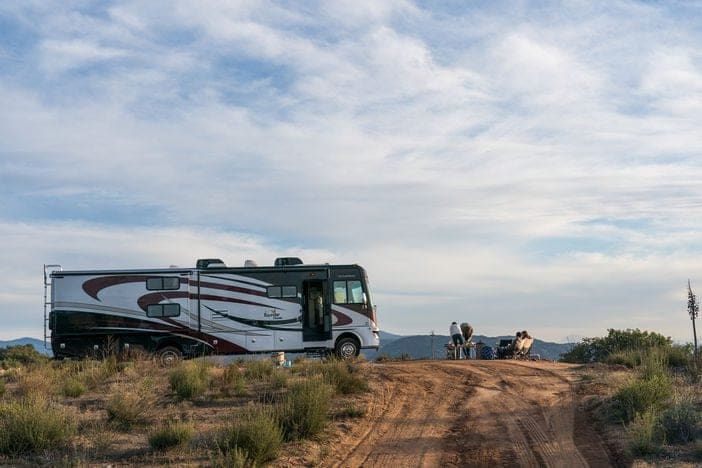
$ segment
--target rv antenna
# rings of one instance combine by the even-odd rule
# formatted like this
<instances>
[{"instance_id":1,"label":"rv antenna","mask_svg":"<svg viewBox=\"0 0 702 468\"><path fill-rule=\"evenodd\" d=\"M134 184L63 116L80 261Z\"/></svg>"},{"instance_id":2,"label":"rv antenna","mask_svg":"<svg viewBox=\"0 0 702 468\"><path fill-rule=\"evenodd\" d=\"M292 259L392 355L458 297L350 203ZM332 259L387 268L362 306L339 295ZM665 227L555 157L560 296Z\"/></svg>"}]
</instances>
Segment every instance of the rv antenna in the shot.
<instances>
[{"instance_id":1,"label":"rv antenna","mask_svg":"<svg viewBox=\"0 0 702 468\"><path fill-rule=\"evenodd\" d=\"M694 342L694 349L695 359L697 359L697 339L695 323L695 319L698 318L699 310L699 305L697 301L696 296L691 289L690 281L688 278L688 312L692 321L693 332Z\"/></svg>"}]
</instances>

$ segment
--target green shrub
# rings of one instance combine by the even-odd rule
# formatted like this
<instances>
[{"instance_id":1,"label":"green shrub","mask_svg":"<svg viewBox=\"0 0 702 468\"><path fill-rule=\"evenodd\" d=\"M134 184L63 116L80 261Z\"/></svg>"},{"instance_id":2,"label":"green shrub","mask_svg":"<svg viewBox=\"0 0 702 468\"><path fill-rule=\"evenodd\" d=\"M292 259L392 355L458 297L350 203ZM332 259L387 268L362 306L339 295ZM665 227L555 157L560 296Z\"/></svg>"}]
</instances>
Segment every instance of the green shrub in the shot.
<instances>
[{"instance_id":1,"label":"green shrub","mask_svg":"<svg viewBox=\"0 0 702 468\"><path fill-rule=\"evenodd\" d=\"M64 396L75 398L83 394L86 390L85 385L80 381L70 376L67 380L65 380L62 386L62 392Z\"/></svg>"},{"instance_id":2,"label":"green shrub","mask_svg":"<svg viewBox=\"0 0 702 468\"><path fill-rule=\"evenodd\" d=\"M220 453L220 456L211 461L211 465L215 468L255 468L255 464L251 461L247 452L243 449L239 447L235 447L235 448L226 452Z\"/></svg>"},{"instance_id":3,"label":"green shrub","mask_svg":"<svg viewBox=\"0 0 702 468\"><path fill-rule=\"evenodd\" d=\"M106 405L106 409L108 420L119 428L124 430L128 430L133 426L142 422L145 414L149 407L149 401L138 393L134 392L129 392L125 393L116 393L109 399Z\"/></svg>"},{"instance_id":4,"label":"green shrub","mask_svg":"<svg viewBox=\"0 0 702 468\"><path fill-rule=\"evenodd\" d=\"M279 390L287 387L288 383L288 376L285 372L276 370L277 371L272 374L263 380L268 387L274 390Z\"/></svg>"},{"instance_id":5,"label":"green shrub","mask_svg":"<svg viewBox=\"0 0 702 468\"><path fill-rule=\"evenodd\" d=\"M230 453L238 449L239 453L234 455L239 462L243 454L254 464L262 464L276 458L283 441L283 434L279 423L275 415L270 408L257 406L248 408L243 411L239 418L221 430L218 439L218 444L223 453Z\"/></svg>"},{"instance_id":6,"label":"green shrub","mask_svg":"<svg viewBox=\"0 0 702 468\"><path fill-rule=\"evenodd\" d=\"M636 417L627 429L629 440L629 447L632 453L636 455L646 455L656 453L660 450L664 438L664 434L654 411L647 411L636 416Z\"/></svg>"},{"instance_id":7,"label":"green shrub","mask_svg":"<svg viewBox=\"0 0 702 468\"><path fill-rule=\"evenodd\" d=\"M650 410L654 410L661 409L672 394L672 384L669 377L660 375L648 380L636 379L632 380L617 391L613 397L614 406L617 411L617 415L625 421L632 421L637 414L641 414Z\"/></svg>"},{"instance_id":8,"label":"green shrub","mask_svg":"<svg viewBox=\"0 0 702 468\"><path fill-rule=\"evenodd\" d=\"M609 328L607 337L593 338L584 338L581 343L576 344L571 350L562 355L561 361L575 363L604 362L609 355L617 353L621 351L636 350L646 350L652 348L664 348L668 349L672 346L672 342L671 338L652 332L642 331L638 329L617 330Z\"/></svg>"},{"instance_id":9,"label":"green shrub","mask_svg":"<svg viewBox=\"0 0 702 468\"><path fill-rule=\"evenodd\" d=\"M186 399L192 399L201 396L207 390L209 383L209 368L205 361L199 362L184 362L170 372L169 379L171 388L179 398Z\"/></svg>"},{"instance_id":10,"label":"green shrub","mask_svg":"<svg viewBox=\"0 0 702 468\"><path fill-rule=\"evenodd\" d=\"M36 396L32 396L9 402L0 403L0 454L15 456L63 446L76 432L76 425L74 419L65 410L55 406L48 400Z\"/></svg>"},{"instance_id":11,"label":"green shrub","mask_svg":"<svg viewBox=\"0 0 702 468\"><path fill-rule=\"evenodd\" d=\"M366 413L366 409L361 407L356 406L356 405L352 403L347 405L335 413L334 417L340 419L351 419L364 417Z\"/></svg>"},{"instance_id":12,"label":"green shrub","mask_svg":"<svg viewBox=\"0 0 702 468\"><path fill-rule=\"evenodd\" d=\"M693 360L693 351L691 343L686 345L675 345L671 347L668 351L668 356L669 366L675 368L680 368L685 369Z\"/></svg>"},{"instance_id":13,"label":"green shrub","mask_svg":"<svg viewBox=\"0 0 702 468\"><path fill-rule=\"evenodd\" d=\"M322 430L328 419L329 402L334 389L328 384L319 378L310 378L292 385L286 398L280 405L279 414L285 440L295 440L314 436Z\"/></svg>"},{"instance_id":14,"label":"green shrub","mask_svg":"<svg viewBox=\"0 0 702 468\"><path fill-rule=\"evenodd\" d=\"M242 396L246 395L246 381L243 373L239 369L238 364L232 363L224 368L219 384L220 390L220 394L224 396Z\"/></svg>"},{"instance_id":15,"label":"green shrub","mask_svg":"<svg viewBox=\"0 0 702 468\"><path fill-rule=\"evenodd\" d=\"M369 386L367 382L363 377L359 375L354 364L350 361L333 360L324 364L321 369L324 380L335 388L338 393L343 394L352 394L365 392L369 391Z\"/></svg>"},{"instance_id":16,"label":"green shrub","mask_svg":"<svg viewBox=\"0 0 702 468\"><path fill-rule=\"evenodd\" d=\"M31 369L26 369L22 372L18 373L17 381L19 394L23 396L39 395L45 398L56 394L59 390L57 383L59 374L56 369L49 366L38 366Z\"/></svg>"},{"instance_id":17,"label":"green shrub","mask_svg":"<svg viewBox=\"0 0 702 468\"><path fill-rule=\"evenodd\" d=\"M15 345L4 348L0 348L0 361L6 361L20 364L25 366L30 365L44 364L50 361L48 357L40 353L30 344L24 345Z\"/></svg>"},{"instance_id":18,"label":"green shrub","mask_svg":"<svg viewBox=\"0 0 702 468\"><path fill-rule=\"evenodd\" d=\"M675 400L673 404L662 413L660 417L660 422L665 434L667 442L674 443L685 443L695 440L697 425L701 417L697 412L694 401L688 397L682 397Z\"/></svg>"},{"instance_id":19,"label":"green shrub","mask_svg":"<svg viewBox=\"0 0 702 468\"><path fill-rule=\"evenodd\" d=\"M76 377L84 383L87 388L94 389L106 382L111 377L119 372L119 367L115 356L108 356L107 358L101 361L81 361L77 363L75 369L78 371Z\"/></svg>"},{"instance_id":20,"label":"green shrub","mask_svg":"<svg viewBox=\"0 0 702 468\"><path fill-rule=\"evenodd\" d=\"M641 352L633 350L622 350L610 354L604 358L604 362L608 364L614 364L623 365L629 368L635 368L641 364Z\"/></svg>"},{"instance_id":21,"label":"green shrub","mask_svg":"<svg viewBox=\"0 0 702 468\"><path fill-rule=\"evenodd\" d=\"M275 370L275 366L273 362L269 360L253 360L251 361L247 361L245 367L245 378L252 380L262 380L272 375Z\"/></svg>"},{"instance_id":22,"label":"green shrub","mask_svg":"<svg viewBox=\"0 0 702 468\"><path fill-rule=\"evenodd\" d=\"M153 449L162 451L173 447L185 445L187 443L191 440L194 430L192 424L181 422L169 422L161 427L150 433L148 440L150 445Z\"/></svg>"},{"instance_id":23,"label":"green shrub","mask_svg":"<svg viewBox=\"0 0 702 468\"><path fill-rule=\"evenodd\" d=\"M2 397L5 393L6 390L5 385L5 380L2 378L0 378L0 397Z\"/></svg>"},{"instance_id":24,"label":"green shrub","mask_svg":"<svg viewBox=\"0 0 702 468\"><path fill-rule=\"evenodd\" d=\"M668 351L663 348L650 348L650 349L643 351L641 357L640 374L642 379L649 380L656 378L669 378L669 368Z\"/></svg>"}]
</instances>

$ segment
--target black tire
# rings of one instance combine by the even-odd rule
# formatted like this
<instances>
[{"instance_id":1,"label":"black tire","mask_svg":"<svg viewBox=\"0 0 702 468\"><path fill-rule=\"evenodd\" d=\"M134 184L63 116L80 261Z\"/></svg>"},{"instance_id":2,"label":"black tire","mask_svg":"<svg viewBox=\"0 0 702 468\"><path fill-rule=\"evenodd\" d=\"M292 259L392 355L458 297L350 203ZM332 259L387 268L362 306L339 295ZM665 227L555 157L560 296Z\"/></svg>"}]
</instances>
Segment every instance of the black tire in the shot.
<instances>
[{"instance_id":1,"label":"black tire","mask_svg":"<svg viewBox=\"0 0 702 468\"><path fill-rule=\"evenodd\" d=\"M181 350L174 346L166 346L157 350L155 355L156 359L160 365L166 367L170 367L178 364L182 359L182 355Z\"/></svg>"},{"instance_id":2,"label":"black tire","mask_svg":"<svg viewBox=\"0 0 702 468\"><path fill-rule=\"evenodd\" d=\"M357 339L350 337L344 337L337 341L335 348L335 353L338 358L343 359L351 359L358 356L360 353L360 345Z\"/></svg>"}]
</instances>

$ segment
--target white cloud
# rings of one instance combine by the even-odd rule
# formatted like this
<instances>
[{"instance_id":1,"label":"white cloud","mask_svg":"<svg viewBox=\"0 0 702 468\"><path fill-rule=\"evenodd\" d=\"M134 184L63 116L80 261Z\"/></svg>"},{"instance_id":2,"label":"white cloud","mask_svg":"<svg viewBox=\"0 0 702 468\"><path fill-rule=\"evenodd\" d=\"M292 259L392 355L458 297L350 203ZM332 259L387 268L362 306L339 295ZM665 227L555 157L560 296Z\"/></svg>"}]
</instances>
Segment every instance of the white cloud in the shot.
<instances>
[{"instance_id":1,"label":"white cloud","mask_svg":"<svg viewBox=\"0 0 702 468\"><path fill-rule=\"evenodd\" d=\"M543 8L534 17L528 3L509 14L474 4L467 12L423 9L408 2L353 2L287 7L271 2L128 2L93 10L78 2L52 7L40 2L4 11L38 38L23 50L7 50L0 58L23 56L22 66L0 75L0 175L7 205L0 209L8 253L20 274L12 290L1 291L0 303L33 305L35 270L25 265L65 259L78 265L138 267L181 262L227 250L271 257L286 249L367 264L389 330L418 331L437 327L426 308L438 309L441 321L465 307L493 333L505 333L526 317L553 337L596 334L598 329L641 321L683 338L687 323L658 318L679 306L671 291L699 269L700 167L700 56L694 51L700 36L691 21L677 17L665 6L575 4L568 14ZM661 40L653 31L674 27L678 32ZM627 289L642 299L630 302L619 299ZM159 240L134 243L136 234Z\"/></svg>"}]
</instances>

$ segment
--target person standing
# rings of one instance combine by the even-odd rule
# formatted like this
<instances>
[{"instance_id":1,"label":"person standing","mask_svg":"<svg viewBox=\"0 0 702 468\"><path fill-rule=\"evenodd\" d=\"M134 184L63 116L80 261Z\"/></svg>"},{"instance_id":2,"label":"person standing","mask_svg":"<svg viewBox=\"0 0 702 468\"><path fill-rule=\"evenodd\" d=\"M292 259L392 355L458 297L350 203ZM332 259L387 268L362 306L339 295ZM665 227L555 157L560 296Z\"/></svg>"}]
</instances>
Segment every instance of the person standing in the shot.
<instances>
[{"instance_id":1,"label":"person standing","mask_svg":"<svg viewBox=\"0 0 702 468\"><path fill-rule=\"evenodd\" d=\"M461 352L464 342L462 333L460 328L455 320L450 327L450 333L455 349L458 354L455 358L460 358Z\"/></svg>"}]
</instances>

